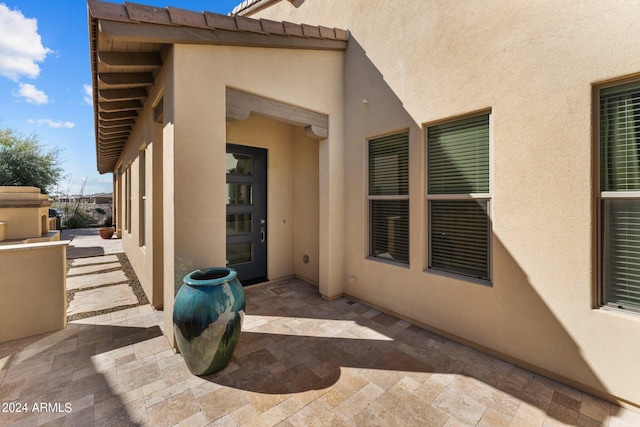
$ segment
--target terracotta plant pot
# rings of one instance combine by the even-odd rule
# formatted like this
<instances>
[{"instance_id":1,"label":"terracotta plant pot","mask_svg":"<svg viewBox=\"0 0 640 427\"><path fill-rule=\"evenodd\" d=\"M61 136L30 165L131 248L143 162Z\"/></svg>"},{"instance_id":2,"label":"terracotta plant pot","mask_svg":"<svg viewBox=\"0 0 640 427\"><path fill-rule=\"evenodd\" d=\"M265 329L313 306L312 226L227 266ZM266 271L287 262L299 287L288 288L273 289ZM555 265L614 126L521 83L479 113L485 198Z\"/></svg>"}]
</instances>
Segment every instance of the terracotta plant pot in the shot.
<instances>
[{"instance_id":1,"label":"terracotta plant pot","mask_svg":"<svg viewBox=\"0 0 640 427\"><path fill-rule=\"evenodd\" d=\"M239 338L246 305L244 289L236 277L237 273L234 269L221 267L194 271L184 277L182 286L176 296L173 309L173 319L176 342L188 368L195 375L203 376L224 369L229 362Z\"/></svg>"},{"instance_id":2,"label":"terracotta plant pot","mask_svg":"<svg viewBox=\"0 0 640 427\"><path fill-rule=\"evenodd\" d=\"M115 231L115 228L113 227L105 227L99 229L99 233L102 239L111 239Z\"/></svg>"}]
</instances>

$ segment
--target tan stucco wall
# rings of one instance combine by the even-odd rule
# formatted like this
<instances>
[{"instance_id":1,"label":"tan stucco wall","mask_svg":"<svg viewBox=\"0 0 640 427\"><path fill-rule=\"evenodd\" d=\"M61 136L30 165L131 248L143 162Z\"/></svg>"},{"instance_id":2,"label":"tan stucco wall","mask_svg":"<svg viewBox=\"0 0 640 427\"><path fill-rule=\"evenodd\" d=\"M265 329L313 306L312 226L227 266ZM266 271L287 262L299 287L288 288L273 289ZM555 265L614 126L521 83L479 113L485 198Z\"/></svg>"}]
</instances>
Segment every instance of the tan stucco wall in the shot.
<instances>
[{"instance_id":1,"label":"tan stucco wall","mask_svg":"<svg viewBox=\"0 0 640 427\"><path fill-rule=\"evenodd\" d=\"M160 261L163 257L162 220L163 205L162 191L163 125L154 121L154 108L161 98L167 73L163 71L158 76L140 117L118 162L117 169L124 172L116 178L116 193L123 198L116 203L119 207L117 225L125 252L151 304L155 307L162 307L164 303L164 286L163 273ZM146 211L144 221L141 217L140 156L143 150L145 154ZM126 204L126 173L130 173L131 185L131 211L129 228L127 230L125 223L127 215ZM144 231L145 236L143 241L141 235Z\"/></svg>"},{"instance_id":2,"label":"tan stucco wall","mask_svg":"<svg viewBox=\"0 0 640 427\"><path fill-rule=\"evenodd\" d=\"M240 122L227 122L227 142L268 149L267 196L267 249L267 273L270 280L296 275L314 283L318 283L318 142L307 137L302 128L257 116L252 116L248 119ZM304 254L309 254L310 262L306 265L302 261Z\"/></svg>"},{"instance_id":3,"label":"tan stucco wall","mask_svg":"<svg viewBox=\"0 0 640 427\"><path fill-rule=\"evenodd\" d=\"M309 139L301 127L294 127L294 138L296 142L294 148L294 198L295 220L294 234L295 238L294 251L294 267L295 275L308 281L315 283L319 282L319 211L319 141ZM303 260L304 255L308 255L309 260L306 264Z\"/></svg>"},{"instance_id":4,"label":"tan stucco wall","mask_svg":"<svg viewBox=\"0 0 640 427\"><path fill-rule=\"evenodd\" d=\"M345 59L345 153L344 186L350 190L343 210L331 210L345 217L345 265L343 279L346 293L519 362L603 395L640 405L640 376L637 339L640 335L640 318L594 308L594 214L592 164L592 87L594 83L640 72L640 56L635 54L640 38L637 28L637 4L628 2L612 5L607 2L531 2L489 1L457 2L417 0L399 3L382 0L307 0L297 9L285 0L259 13L259 17L344 28L352 33ZM491 108L491 191L493 287L423 271L426 266L425 168L422 125L487 108ZM398 267L366 259L367 226L365 149L367 137L406 128L410 129L410 268Z\"/></svg>"},{"instance_id":5,"label":"tan stucco wall","mask_svg":"<svg viewBox=\"0 0 640 427\"><path fill-rule=\"evenodd\" d=\"M48 233L49 229L48 212L48 208L51 204L47 195L40 193L40 189L34 187L12 186L0 186L0 221L4 222L4 236L0 240L12 240L34 238L39 238Z\"/></svg>"},{"instance_id":6,"label":"tan stucco wall","mask_svg":"<svg viewBox=\"0 0 640 427\"><path fill-rule=\"evenodd\" d=\"M274 208L273 217L280 219L280 224L269 223L271 237L279 230L285 230L283 241L292 242L296 216L319 222L319 244L293 241L293 248L279 247L290 252L286 257L269 256L269 267L275 276L294 274L319 282L321 291L329 296L342 294L342 271L343 245L342 220L329 218L328 211L330 205L342 211L342 157L343 142L342 87L343 53L335 52L212 46L178 45L170 51L163 62L163 74L169 83L164 88L163 172L163 225L165 334L172 341L172 322L173 296L181 286L183 277L192 270L208 266L223 266L226 258L225 229L225 149L227 138L225 91L227 86L325 114L330 116L329 139L316 142L318 161L325 173L318 174L319 211L316 219L302 210ZM290 258L301 257L297 250L308 252L318 267L296 267L296 261ZM309 161L313 155L302 150L299 155ZM319 245L317 256L311 252ZM291 222L281 223L285 218L291 218ZM313 165L307 173L314 174ZM327 249L333 243L335 250Z\"/></svg>"},{"instance_id":7,"label":"tan stucco wall","mask_svg":"<svg viewBox=\"0 0 640 427\"><path fill-rule=\"evenodd\" d=\"M42 333L63 329L66 325L66 248L70 241L56 241L58 242L36 243L0 246L0 317L0 342L16 339Z\"/></svg>"}]
</instances>

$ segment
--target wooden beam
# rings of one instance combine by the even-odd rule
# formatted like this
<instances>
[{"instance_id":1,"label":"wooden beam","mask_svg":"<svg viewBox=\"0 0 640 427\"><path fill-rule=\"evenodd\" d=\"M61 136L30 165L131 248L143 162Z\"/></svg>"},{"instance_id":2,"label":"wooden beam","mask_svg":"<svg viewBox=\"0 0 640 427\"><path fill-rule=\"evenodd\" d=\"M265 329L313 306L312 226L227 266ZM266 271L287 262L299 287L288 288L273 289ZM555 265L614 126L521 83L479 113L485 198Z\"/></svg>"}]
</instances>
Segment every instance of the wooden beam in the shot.
<instances>
[{"instance_id":1,"label":"wooden beam","mask_svg":"<svg viewBox=\"0 0 640 427\"><path fill-rule=\"evenodd\" d=\"M305 133L311 138L320 140L329 138L328 137L328 129L325 127L321 127L312 125L308 125L310 126L305 127Z\"/></svg>"},{"instance_id":2,"label":"wooden beam","mask_svg":"<svg viewBox=\"0 0 640 427\"><path fill-rule=\"evenodd\" d=\"M104 143L102 148L99 149L100 152L106 152L119 150L124 148L125 144L125 140L120 140L118 141L106 142Z\"/></svg>"},{"instance_id":3,"label":"wooden beam","mask_svg":"<svg viewBox=\"0 0 640 427\"><path fill-rule=\"evenodd\" d=\"M98 52L98 61L106 65L122 67L138 67L142 66L154 68L160 68L162 64L161 56L157 53L147 52L140 52L136 53L128 52L106 52Z\"/></svg>"},{"instance_id":4,"label":"wooden beam","mask_svg":"<svg viewBox=\"0 0 640 427\"><path fill-rule=\"evenodd\" d=\"M105 84L114 88L125 88L145 86L153 85L154 82L152 74L148 72L142 72L140 73L98 73L98 80Z\"/></svg>"},{"instance_id":5,"label":"wooden beam","mask_svg":"<svg viewBox=\"0 0 640 427\"><path fill-rule=\"evenodd\" d=\"M235 122L242 121L248 118L251 113L251 111L243 106L230 104L227 101L226 114L226 119L231 122Z\"/></svg>"},{"instance_id":6,"label":"wooden beam","mask_svg":"<svg viewBox=\"0 0 640 427\"><path fill-rule=\"evenodd\" d=\"M126 110L128 111L108 112L100 111L98 114L100 119L107 121L111 120L130 119L138 118L138 114L137 110Z\"/></svg>"},{"instance_id":7,"label":"wooden beam","mask_svg":"<svg viewBox=\"0 0 640 427\"><path fill-rule=\"evenodd\" d=\"M246 119L251 113L271 118L283 122L304 127L308 136L315 139L324 139L328 138L328 116L324 114L292 105L282 102L262 97L235 89L231 88L226 88L226 116L229 121L237 121Z\"/></svg>"},{"instance_id":8,"label":"wooden beam","mask_svg":"<svg viewBox=\"0 0 640 427\"><path fill-rule=\"evenodd\" d=\"M124 144L126 141L127 137L125 136L117 136L112 138L104 137L99 137L99 141L101 142L104 147L104 145L115 144ZM102 150L103 150L107 148L102 148Z\"/></svg>"},{"instance_id":9,"label":"wooden beam","mask_svg":"<svg viewBox=\"0 0 640 427\"><path fill-rule=\"evenodd\" d=\"M111 112L129 110L135 110L142 109L142 103L138 100L130 100L128 101L98 102L99 110Z\"/></svg>"},{"instance_id":10,"label":"wooden beam","mask_svg":"<svg viewBox=\"0 0 640 427\"><path fill-rule=\"evenodd\" d=\"M116 127L100 128L98 133L104 135L111 134L125 132L130 132L132 127L128 126L119 126L121 127Z\"/></svg>"},{"instance_id":11,"label":"wooden beam","mask_svg":"<svg viewBox=\"0 0 640 427\"><path fill-rule=\"evenodd\" d=\"M130 132L119 132L121 133L109 134L99 134L98 136L100 140L110 140L123 139L127 139L130 134Z\"/></svg>"},{"instance_id":12,"label":"wooden beam","mask_svg":"<svg viewBox=\"0 0 640 427\"><path fill-rule=\"evenodd\" d=\"M132 119L124 119L122 120L115 120L109 121L101 120L100 119L98 123L100 128L106 128L123 126L128 125L133 126L136 122Z\"/></svg>"},{"instance_id":13,"label":"wooden beam","mask_svg":"<svg viewBox=\"0 0 640 427\"><path fill-rule=\"evenodd\" d=\"M133 88L119 89L109 89L99 90L98 93L99 97L107 101L116 101L134 99L144 99L148 96L147 91L144 87L131 87Z\"/></svg>"},{"instance_id":14,"label":"wooden beam","mask_svg":"<svg viewBox=\"0 0 640 427\"><path fill-rule=\"evenodd\" d=\"M122 147L117 150L106 152L99 152L99 154L101 158L110 157L119 157L122 151Z\"/></svg>"}]
</instances>

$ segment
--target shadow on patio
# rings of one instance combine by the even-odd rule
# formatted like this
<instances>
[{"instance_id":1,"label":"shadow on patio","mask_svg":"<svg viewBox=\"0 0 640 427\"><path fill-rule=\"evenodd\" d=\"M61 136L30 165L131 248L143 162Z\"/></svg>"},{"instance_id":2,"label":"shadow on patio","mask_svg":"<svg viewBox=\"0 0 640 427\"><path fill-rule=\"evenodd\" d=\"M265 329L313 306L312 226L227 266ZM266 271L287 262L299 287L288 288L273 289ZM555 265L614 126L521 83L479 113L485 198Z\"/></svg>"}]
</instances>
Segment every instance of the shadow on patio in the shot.
<instances>
[{"instance_id":1,"label":"shadow on patio","mask_svg":"<svg viewBox=\"0 0 640 427\"><path fill-rule=\"evenodd\" d=\"M230 367L205 379L224 388L214 390L209 401L221 402L207 414L217 417L235 413L250 402L239 392L233 400L226 398L228 387L263 396L269 408L285 407L284 403L292 394L301 404L288 418L295 426L319 419L321 424L341 422L388 425L443 425L450 420L466 425L475 425L482 420L487 425L516 425L523 422L538 425L551 420L571 425L605 423L621 409L602 400L430 332L404 321L344 298L329 302L322 300L315 287L297 280L248 289L248 305L243 332Z\"/></svg>"},{"instance_id":2,"label":"shadow on patio","mask_svg":"<svg viewBox=\"0 0 640 427\"><path fill-rule=\"evenodd\" d=\"M640 416L599 399L477 351L343 297L328 303L318 295L316 287L295 279L247 288L248 307L241 339L229 368L203 379L190 375L180 355L174 353L161 333L162 313L143 306L72 322L66 330L0 344L0 402L49 403L71 404L71 413L0 413L0 424L33 425L51 422L74 425L176 425L182 422L198 425L367 425L443 425L456 422L460 425L541 425L546 421L577 425L625 425L640 420Z\"/></svg>"}]
</instances>

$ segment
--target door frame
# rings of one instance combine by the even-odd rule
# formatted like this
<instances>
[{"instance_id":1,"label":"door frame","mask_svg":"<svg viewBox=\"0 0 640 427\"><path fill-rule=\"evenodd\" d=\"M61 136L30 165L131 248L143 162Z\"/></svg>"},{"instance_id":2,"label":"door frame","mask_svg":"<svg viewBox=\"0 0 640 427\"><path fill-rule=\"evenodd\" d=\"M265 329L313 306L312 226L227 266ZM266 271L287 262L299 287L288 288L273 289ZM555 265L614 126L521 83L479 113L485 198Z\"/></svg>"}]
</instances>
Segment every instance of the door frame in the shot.
<instances>
[{"instance_id":1,"label":"door frame","mask_svg":"<svg viewBox=\"0 0 640 427\"><path fill-rule=\"evenodd\" d=\"M234 268L238 273L238 278L244 286L268 281L268 237L267 228L268 200L267 173L268 151L263 148L227 143L225 153L245 154L252 156L252 175L234 175L226 174L225 185L230 184L230 177L232 183L252 185L250 205L232 205L227 202L225 207L226 215L247 213L251 213L252 217L251 233L238 236L231 236L232 243L252 243L251 261L235 264L228 264L229 268ZM229 236L225 234L226 245L229 246Z\"/></svg>"}]
</instances>

